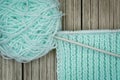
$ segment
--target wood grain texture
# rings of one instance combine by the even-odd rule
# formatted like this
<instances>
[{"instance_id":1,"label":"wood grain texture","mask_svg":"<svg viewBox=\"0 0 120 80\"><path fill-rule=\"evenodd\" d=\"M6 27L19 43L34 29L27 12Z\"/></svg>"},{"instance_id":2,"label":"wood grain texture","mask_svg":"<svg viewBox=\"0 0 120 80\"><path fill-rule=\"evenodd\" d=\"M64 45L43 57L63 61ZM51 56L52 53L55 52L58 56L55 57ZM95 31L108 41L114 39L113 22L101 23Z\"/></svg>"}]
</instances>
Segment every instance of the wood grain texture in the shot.
<instances>
[{"instance_id":1,"label":"wood grain texture","mask_svg":"<svg viewBox=\"0 0 120 80\"><path fill-rule=\"evenodd\" d=\"M0 55L0 80L2 80L2 57Z\"/></svg>"},{"instance_id":2,"label":"wood grain texture","mask_svg":"<svg viewBox=\"0 0 120 80\"><path fill-rule=\"evenodd\" d=\"M91 3L90 1L92 0L83 0L82 3L82 29L85 30L86 30L90 29L90 24L91 12L90 14L91 6L90 7Z\"/></svg>"},{"instance_id":3,"label":"wood grain texture","mask_svg":"<svg viewBox=\"0 0 120 80\"><path fill-rule=\"evenodd\" d=\"M24 65L24 70L23 68L24 73L23 71L24 75L23 73L24 77L24 80L56 80L56 60L55 55L56 57L55 52L55 50L52 51L51 51L45 56L44 56L41 58L37 60L35 60L29 63L25 64Z\"/></svg>"},{"instance_id":4,"label":"wood grain texture","mask_svg":"<svg viewBox=\"0 0 120 80\"><path fill-rule=\"evenodd\" d=\"M110 0L111 2L111 4L112 2L114 7L113 8L113 25L115 29L120 29L120 0ZM110 24L110 26L111 26L111 25Z\"/></svg>"},{"instance_id":5,"label":"wood grain texture","mask_svg":"<svg viewBox=\"0 0 120 80\"><path fill-rule=\"evenodd\" d=\"M99 29L109 29L110 27L110 21L109 23L110 20L110 16L109 18L110 14L110 4L109 0L99 0Z\"/></svg>"},{"instance_id":6,"label":"wood grain texture","mask_svg":"<svg viewBox=\"0 0 120 80\"><path fill-rule=\"evenodd\" d=\"M91 5L90 10L90 29L98 29L99 25L99 0L91 0L90 5Z\"/></svg>"},{"instance_id":7,"label":"wood grain texture","mask_svg":"<svg viewBox=\"0 0 120 80\"><path fill-rule=\"evenodd\" d=\"M60 10L65 14L62 18L62 28L63 32L65 30L80 30L81 28L81 0L60 0L60 5L61 3Z\"/></svg>"},{"instance_id":8,"label":"wood grain texture","mask_svg":"<svg viewBox=\"0 0 120 80\"><path fill-rule=\"evenodd\" d=\"M68 30L83 30L100 29L120 29L120 0L59 0L60 2L60 10L65 14L62 18L62 29L63 31ZM35 60L29 63L25 64L18 63L13 60L7 61L9 60L5 60L0 57L0 80L57 80L56 69L56 55L55 50L52 50L45 56L37 60ZM95 80L97 79L97 75L95 78ZM95 76L94 74L93 76Z\"/></svg>"},{"instance_id":9,"label":"wood grain texture","mask_svg":"<svg viewBox=\"0 0 120 80\"><path fill-rule=\"evenodd\" d=\"M13 60L8 60L10 61L3 59L1 59L1 64L0 62L1 66L2 67L0 67L2 72L1 73L0 75L1 77L0 76L1 80L22 80L22 64L17 62Z\"/></svg>"}]
</instances>

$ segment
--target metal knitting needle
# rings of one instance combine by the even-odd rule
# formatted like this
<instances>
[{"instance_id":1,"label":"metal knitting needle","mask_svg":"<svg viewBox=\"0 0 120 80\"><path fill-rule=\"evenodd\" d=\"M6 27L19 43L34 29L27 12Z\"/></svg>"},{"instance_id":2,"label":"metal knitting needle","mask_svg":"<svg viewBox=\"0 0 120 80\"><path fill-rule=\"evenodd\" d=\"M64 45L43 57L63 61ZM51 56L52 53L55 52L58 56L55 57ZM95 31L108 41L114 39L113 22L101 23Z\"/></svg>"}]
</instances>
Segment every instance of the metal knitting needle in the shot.
<instances>
[{"instance_id":1,"label":"metal knitting needle","mask_svg":"<svg viewBox=\"0 0 120 80\"><path fill-rule=\"evenodd\" d=\"M64 41L74 44L87 48L100 52L104 53L105 54L109 55L120 58L120 54L117 54L110 52L100 49L87 45L79 42L75 42L75 41L63 38L62 37L54 36L54 38Z\"/></svg>"}]
</instances>

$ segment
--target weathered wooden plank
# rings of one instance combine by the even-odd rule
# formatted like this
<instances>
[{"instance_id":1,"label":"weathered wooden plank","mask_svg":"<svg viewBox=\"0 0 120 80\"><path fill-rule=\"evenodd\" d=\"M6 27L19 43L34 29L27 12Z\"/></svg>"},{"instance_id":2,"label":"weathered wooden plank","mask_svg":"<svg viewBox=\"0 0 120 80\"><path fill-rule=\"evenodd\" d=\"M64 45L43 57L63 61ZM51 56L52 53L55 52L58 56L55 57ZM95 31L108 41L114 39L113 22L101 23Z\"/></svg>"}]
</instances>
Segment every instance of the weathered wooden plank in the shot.
<instances>
[{"instance_id":1,"label":"weathered wooden plank","mask_svg":"<svg viewBox=\"0 0 120 80\"><path fill-rule=\"evenodd\" d=\"M63 15L61 21L62 19L62 29L65 30L66 22L66 15L65 17L66 13L66 6L65 8L66 4L66 0L59 0L60 4L60 11L63 11L61 12L65 15Z\"/></svg>"},{"instance_id":2,"label":"weathered wooden plank","mask_svg":"<svg viewBox=\"0 0 120 80\"><path fill-rule=\"evenodd\" d=\"M56 54L57 56L56 51L55 49L54 51L54 61L55 67L54 65L55 69L54 68L55 72L55 75L54 76L55 80L57 80L57 59Z\"/></svg>"},{"instance_id":3,"label":"weathered wooden plank","mask_svg":"<svg viewBox=\"0 0 120 80\"><path fill-rule=\"evenodd\" d=\"M110 0L109 3L109 28L112 29L114 28L114 6L115 0Z\"/></svg>"},{"instance_id":4,"label":"weathered wooden plank","mask_svg":"<svg viewBox=\"0 0 120 80\"><path fill-rule=\"evenodd\" d=\"M56 68L55 65L56 67L55 62L56 56L55 58L56 54L55 56L55 51L51 51L48 55L47 60L47 65L46 70L47 74L46 77L47 75L47 80L56 80L56 74L55 76L56 72Z\"/></svg>"},{"instance_id":5,"label":"weathered wooden plank","mask_svg":"<svg viewBox=\"0 0 120 80\"><path fill-rule=\"evenodd\" d=\"M90 12L91 8L90 10L91 6L90 7L91 3L90 0L82 0L82 29L86 30L90 29L90 25L91 21L90 23L91 18L90 20L91 14Z\"/></svg>"},{"instance_id":6,"label":"weathered wooden plank","mask_svg":"<svg viewBox=\"0 0 120 80\"><path fill-rule=\"evenodd\" d=\"M2 79L0 80L22 80L22 64L17 62L13 60L9 60L8 62L8 60L2 59L2 72L1 76L2 74Z\"/></svg>"},{"instance_id":7,"label":"weathered wooden plank","mask_svg":"<svg viewBox=\"0 0 120 80\"><path fill-rule=\"evenodd\" d=\"M13 65L14 63L13 71L14 69L14 74L13 77L16 78L12 80L22 80L23 75L22 74L22 64L15 61L14 61Z\"/></svg>"},{"instance_id":8,"label":"weathered wooden plank","mask_svg":"<svg viewBox=\"0 0 120 80\"><path fill-rule=\"evenodd\" d=\"M99 0L91 0L91 4L90 2L91 6L90 10L91 8L90 13L90 20L91 24L90 25L90 29L98 29L99 25Z\"/></svg>"},{"instance_id":9,"label":"weathered wooden plank","mask_svg":"<svg viewBox=\"0 0 120 80\"><path fill-rule=\"evenodd\" d=\"M83 0L82 3L82 28L83 30L94 29L98 29L99 23L99 0Z\"/></svg>"},{"instance_id":10,"label":"weathered wooden plank","mask_svg":"<svg viewBox=\"0 0 120 80\"><path fill-rule=\"evenodd\" d=\"M64 14L65 12L65 16L62 17L62 29L65 30L80 30L81 28L81 0L60 0L61 6L61 7L60 11L61 9Z\"/></svg>"},{"instance_id":11,"label":"weathered wooden plank","mask_svg":"<svg viewBox=\"0 0 120 80\"><path fill-rule=\"evenodd\" d=\"M29 63L25 64L24 65L24 80L56 80L56 75L55 60L55 53L56 52L52 51L49 53L45 56L44 56L37 60L35 60Z\"/></svg>"},{"instance_id":12,"label":"weathered wooden plank","mask_svg":"<svg viewBox=\"0 0 120 80\"><path fill-rule=\"evenodd\" d=\"M110 17L109 18L110 15L110 7L108 6L110 6L109 2L110 4L109 0L99 0L99 29L109 29L110 27L110 23L109 25L110 21L109 23Z\"/></svg>"},{"instance_id":13,"label":"weathered wooden plank","mask_svg":"<svg viewBox=\"0 0 120 80\"><path fill-rule=\"evenodd\" d=\"M46 59L48 56L49 55L45 56L41 58L40 58L39 62L40 60L40 66L39 70L40 74L40 80L47 80L47 76L46 78L47 74L47 69L46 71L47 65L47 60Z\"/></svg>"},{"instance_id":14,"label":"weathered wooden plank","mask_svg":"<svg viewBox=\"0 0 120 80\"><path fill-rule=\"evenodd\" d=\"M2 57L0 55L0 80L2 80Z\"/></svg>"},{"instance_id":15,"label":"weathered wooden plank","mask_svg":"<svg viewBox=\"0 0 120 80\"><path fill-rule=\"evenodd\" d=\"M109 10L110 14L109 18L110 16L109 20L110 22L109 21L110 25L110 28L114 29L112 28L116 29L120 29L120 16L119 18L120 14L120 0L110 0L110 4L109 8L110 6L110 12Z\"/></svg>"},{"instance_id":16,"label":"weathered wooden plank","mask_svg":"<svg viewBox=\"0 0 120 80\"><path fill-rule=\"evenodd\" d=\"M23 79L26 80L33 80L31 79L32 77L32 72L31 67L31 63L25 63L27 64L23 64L23 71L24 71L22 75L23 75Z\"/></svg>"},{"instance_id":17,"label":"weathered wooden plank","mask_svg":"<svg viewBox=\"0 0 120 80\"><path fill-rule=\"evenodd\" d=\"M116 29L120 29L120 0L110 0L110 3L113 4L114 8L113 6L113 11L114 21L113 19L114 23L114 28ZM111 7L111 6L110 5L110 7Z\"/></svg>"},{"instance_id":18,"label":"weathered wooden plank","mask_svg":"<svg viewBox=\"0 0 120 80\"><path fill-rule=\"evenodd\" d=\"M65 9L66 7L65 12L65 19L66 17L65 22L66 22L65 25L65 30L74 30L74 6L73 8L74 4L73 6L74 0L66 0Z\"/></svg>"},{"instance_id":19,"label":"weathered wooden plank","mask_svg":"<svg viewBox=\"0 0 120 80\"><path fill-rule=\"evenodd\" d=\"M39 77L40 73L39 75L39 68L40 68L39 64L39 60L35 60L33 61L32 62L31 67L32 71L31 69L32 74L31 72L32 78L32 80L40 80Z\"/></svg>"},{"instance_id":20,"label":"weathered wooden plank","mask_svg":"<svg viewBox=\"0 0 120 80\"><path fill-rule=\"evenodd\" d=\"M74 21L73 26L74 30L80 30L81 28L81 24L82 20L81 15L81 0L73 0L74 2L73 3L73 7L72 5L73 9L73 12L74 16L73 17Z\"/></svg>"}]
</instances>

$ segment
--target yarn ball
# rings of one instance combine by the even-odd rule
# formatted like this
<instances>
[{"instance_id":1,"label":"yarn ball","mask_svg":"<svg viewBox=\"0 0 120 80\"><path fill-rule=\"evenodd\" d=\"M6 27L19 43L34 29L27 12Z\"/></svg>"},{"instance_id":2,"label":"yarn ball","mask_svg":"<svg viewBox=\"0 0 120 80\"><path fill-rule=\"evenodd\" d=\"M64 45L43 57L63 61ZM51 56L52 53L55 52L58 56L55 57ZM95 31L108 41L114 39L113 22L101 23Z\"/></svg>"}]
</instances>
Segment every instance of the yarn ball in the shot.
<instances>
[{"instance_id":1,"label":"yarn ball","mask_svg":"<svg viewBox=\"0 0 120 80\"><path fill-rule=\"evenodd\" d=\"M61 26L61 18L62 14L59 10L58 5L59 5L58 1L54 0L0 0L0 52L1 56L2 56L7 59L14 59L19 62L28 62L30 61L41 57L48 53L48 52L56 47L55 42L53 37L60 28Z\"/></svg>"}]
</instances>

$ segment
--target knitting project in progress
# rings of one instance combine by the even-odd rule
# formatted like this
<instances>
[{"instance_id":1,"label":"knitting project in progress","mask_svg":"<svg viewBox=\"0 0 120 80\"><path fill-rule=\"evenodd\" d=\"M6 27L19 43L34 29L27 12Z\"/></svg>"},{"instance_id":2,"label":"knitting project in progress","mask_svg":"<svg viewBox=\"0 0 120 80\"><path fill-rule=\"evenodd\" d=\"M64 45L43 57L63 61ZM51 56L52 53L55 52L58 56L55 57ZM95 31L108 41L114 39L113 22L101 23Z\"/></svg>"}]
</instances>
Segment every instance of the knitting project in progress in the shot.
<instances>
[{"instance_id":1,"label":"knitting project in progress","mask_svg":"<svg viewBox=\"0 0 120 80\"><path fill-rule=\"evenodd\" d=\"M13 59L19 62L24 63L37 59L47 54L50 50L55 49L56 49L57 53L57 79L60 80L120 80L120 30L101 30L95 31L97 30L87 31L76 31L72 32L68 31L61 31L61 16L63 15L59 10L59 4L58 0L0 0L0 54L3 58L8 59Z\"/></svg>"},{"instance_id":2,"label":"knitting project in progress","mask_svg":"<svg viewBox=\"0 0 120 80\"><path fill-rule=\"evenodd\" d=\"M69 43L69 42L64 41L60 40L56 40L58 45L56 51L57 49L57 74L58 80L120 80L120 58L104 54L100 52L94 50L79 46L79 45ZM106 30L102 31L88 31L70 32L60 32L56 35L65 39L73 40L73 41L81 43L97 48L111 52L118 54L120 53L120 31L109 31Z\"/></svg>"}]
</instances>

